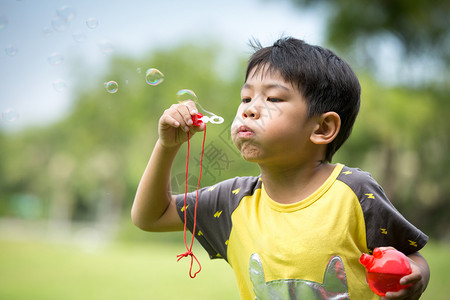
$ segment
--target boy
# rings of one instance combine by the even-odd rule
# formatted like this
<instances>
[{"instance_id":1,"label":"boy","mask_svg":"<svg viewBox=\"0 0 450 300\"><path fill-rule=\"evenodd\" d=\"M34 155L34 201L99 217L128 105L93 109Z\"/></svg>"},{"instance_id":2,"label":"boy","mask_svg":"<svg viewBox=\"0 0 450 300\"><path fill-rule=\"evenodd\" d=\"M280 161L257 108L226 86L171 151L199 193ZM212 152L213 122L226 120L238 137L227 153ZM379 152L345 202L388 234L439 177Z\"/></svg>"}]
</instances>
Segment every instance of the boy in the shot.
<instances>
[{"instance_id":1,"label":"boy","mask_svg":"<svg viewBox=\"0 0 450 300\"><path fill-rule=\"evenodd\" d=\"M237 177L200 190L199 195L195 236L213 259L219 257L226 260L234 270L242 299L338 299L378 299L365 282L365 270L359 262L360 253L369 253L376 247L394 247L409 256L413 272L401 279L401 283L410 286L396 293L388 293L386 297L392 299L418 299L429 281L429 269L425 260L418 252L427 242L428 237L403 218L387 199L381 187L365 172L338 164L330 165L332 157L349 135L359 109L360 85L351 68L331 51L293 38L282 38L269 47L254 46L257 50L250 59L241 93L241 102L231 129L233 141L245 160L259 164L261 174L257 177ZM183 230L184 214L184 195L173 196L170 192L170 168L179 148L187 139L187 134L205 130L205 126L195 127L191 118L198 112L193 102L172 105L161 117L159 123L159 137L137 191L132 210L132 221L143 230L154 231ZM186 209L188 229L193 230L196 192L188 193Z\"/></svg>"}]
</instances>

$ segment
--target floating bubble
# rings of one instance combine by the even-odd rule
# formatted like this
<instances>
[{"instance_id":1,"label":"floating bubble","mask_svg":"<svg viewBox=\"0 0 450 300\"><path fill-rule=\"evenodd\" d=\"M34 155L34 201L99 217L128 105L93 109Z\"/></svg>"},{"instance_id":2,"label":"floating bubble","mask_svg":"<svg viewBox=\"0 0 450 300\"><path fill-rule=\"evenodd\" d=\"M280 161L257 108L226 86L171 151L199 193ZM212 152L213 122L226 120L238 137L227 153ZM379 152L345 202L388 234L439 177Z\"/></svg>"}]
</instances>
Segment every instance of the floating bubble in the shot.
<instances>
[{"instance_id":1,"label":"floating bubble","mask_svg":"<svg viewBox=\"0 0 450 300\"><path fill-rule=\"evenodd\" d=\"M84 33L77 31L72 33L72 36L75 42L79 42L80 43L85 41L86 39L86 35Z\"/></svg>"},{"instance_id":2,"label":"floating bubble","mask_svg":"<svg viewBox=\"0 0 450 300\"><path fill-rule=\"evenodd\" d=\"M145 79L148 84L154 86L161 84L164 80L164 74L160 71L159 70L154 68L151 68L146 71L146 75Z\"/></svg>"},{"instance_id":3,"label":"floating bubble","mask_svg":"<svg viewBox=\"0 0 450 300\"><path fill-rule=\"evenodd\" d=\"M67 23L70 23L76 16L76 12L74 8L67 6L63 6L57 10L57 15Z\"/></svg>"},{"instance_id":4,"label":"floating bubble","mask_svg":"<svg viewBox=\"0 0 450 300\"><path fill-rule=\"evenodd\" d=\"M53 52L48 58L48 62L52 65L59 65L63 63L64 59L63 55L62 54L58 52Z\"/></svg>"},{"instance_id":5,"label":"floating bubble","mask_svg":"<svg viewBox=\"0 0 450 300\"><path fill-rule=\"evenodd\" d=\"M196 103L198 103L198 98L194 92L194 91L187 89L182 89L178 91L176 95L177 97L178 102L185 102L183 101L191 100L195 102Z\"/></svg>"},{"instance_id":6,"label":"floating bubble","mask_svg":"<svg viewBox=\"0 0 450 300\"><path fill-rule=\"evenodd\" d=\"M11 44L7 45L5 49L5 53L9 56L14 56L18 53L18 49L15 45Z\"/></svg>"},{"instance_id":7,"label":"floating bubble","mask_svg":"<svg viewBox=\"0 0 450 300\"><path fill-rule=\"evenodd\" d=\"M47 37L51 36L54 32L50 27L44 27L42 31L43 35Z\"/></svg>"},{"instance_id":8,"label":"floating bubble","mask_svg":"<svg viewBox=\"0 0 450 300\"><path fill-rule=\"evenodd\" d=\"M19 118L19 113L15 109L9 108L2 112L2 120L6 121L7 122L14 122L18 120Z\"/></svg>"},{"instance_id":9,"label":"floating bubble","mask_svg":"<svg viewBox=\"0 0 450 300\"><path fill-rule=\"evenodd\" d=\"M62 92L66 90L67 88L67 84L64 80L58 79L52 83L54 89L58 92Z\"/></svg>"},{"instance_id":10,"label":"floating bubble","mask_svg":"<svg viewBox=\"0 0 450 300\"><path fill-rule=\"evenodd\" d=\"M107 40L101 40L98 45L101 52L105 54L110 54L114 52L114 48L111 42Z\"/></svg>"},{"instance_id":11,"label":"floating bubble","mask_svg":"<svg viewBox=\"0 0 450 300\"><path fill-rule=\"evenodd\" d=\"M97 19L92 17L86 20L86 25L88 28L93 29L97 28L99 23Z\"/></svg>"},{"instance_id":12,"label":"floating bubble","mask_svg":"<svg viewBox=\"0 0 450 300\"><path fill-rule=\"evenodd\" d=\"M68 22L63 18L59 16L55 16L51 21L52 28L56 31L61 32L66 31L68 28Z\"/></svg>"},{"instance_id":13,"label":"floating bubble","mask_svg":"<svg viewBox=\"0 0 450 300\"><path fill-rule=\"evenodd\" d=\"M6 28L8 24L8 20L4 15L0 15L0 31Z\"/></svg>"},{"instance_id":14,"label":"floating bubble","mask_svg":"<svg viewBox=\"0 0 450 300\"><path fill-rule=\"evenodd\" d=\"M106 82L104 83L106 90L110 93L116 93L118 90L118 86L117 82L113 81L108 81L110 82Z\"/></svg>"},{"instance_id":15,"label":"floating bubble","mask_svg":"<svg viewBox=\"0 0 450 300\"><path fill-rule=\"evenodd\" d=\"M137 67L136 71L138 74L142 74L140 73L142 72L140 67Z\"/></svg>"}]
</instances>

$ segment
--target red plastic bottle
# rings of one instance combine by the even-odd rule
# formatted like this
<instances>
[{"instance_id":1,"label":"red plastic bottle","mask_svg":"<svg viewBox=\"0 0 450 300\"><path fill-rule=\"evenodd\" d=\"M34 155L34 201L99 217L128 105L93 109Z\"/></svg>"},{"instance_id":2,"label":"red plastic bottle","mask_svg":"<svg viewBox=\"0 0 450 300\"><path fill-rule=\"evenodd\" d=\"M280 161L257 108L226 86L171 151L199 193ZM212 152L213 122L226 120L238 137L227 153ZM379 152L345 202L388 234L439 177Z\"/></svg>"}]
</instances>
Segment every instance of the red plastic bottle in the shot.
<instances>
[{"instance_id":1,"label":"red plastic bottle","mask_svg":"<svg viewBox=\"0 0 450 300\"><path fill-rule=\"evenodd\" d=\"M402 253L394 249L387 249L383 250L376 247L373 252L373 256L366 254L362 254L359 260L362 265L366 268L366 278L370 288L376 294L380 296L385 296L386 292L393 292L398 291L408 286L409 285L402 285L398 282L401 278L411 273L412 271L408 258Z\"/></svg>"}]
</instances>

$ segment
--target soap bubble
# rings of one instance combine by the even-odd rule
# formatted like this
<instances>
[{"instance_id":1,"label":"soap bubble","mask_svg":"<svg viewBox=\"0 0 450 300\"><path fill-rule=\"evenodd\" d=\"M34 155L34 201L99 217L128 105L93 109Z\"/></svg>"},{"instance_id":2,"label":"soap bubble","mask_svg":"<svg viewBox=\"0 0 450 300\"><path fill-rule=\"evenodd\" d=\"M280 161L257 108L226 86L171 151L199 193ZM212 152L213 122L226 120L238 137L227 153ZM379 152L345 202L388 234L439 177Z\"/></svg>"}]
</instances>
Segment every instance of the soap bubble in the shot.
<instances>
[{"instance_id":1,"label":"soap bubble","mask_svg":"<svg viewBox=\"0 0 450 300\"><path fill-rule=\"evenodd\" d=\"M86 25L88 28L93 29L97 28L99 23L97 19L92 17L86 20Z\"/></svg>"},{"instance_id":2,"label":"soap bubble","mask_svg":"<svg viewBox=\"0 0 450 300\"><path fill-rule=\"evenodd\" d=\"M108 81L110 82L106 82L104 83L106 90L110 93L116 93L118 90L118 86L117 82L113 81Z\"/></svg>"},{"instance_id":3,"label":"soap bubble","mask_svg":"<svg viewBox=\"0 0 450 300\"><path fill-rule=\"evenodd\" d=\"M136 71L138 74L142 74L140 73L142 72L140 67L137 67Z\"/></svg>"},{"instance_id":4,"label":"soap bubble","mask_svg":"<svg viewBox=\"0 0 450 300\"><path fill-rule=\"evenodd\" d=\"M47 37L51 36L54 32L53 31L50 27L44 27L42 31L43 35Z\"/></svg>"},{"instance_id":5,"label":"soap bubble","mask_svg":"<svg viewBox=\"0 0 450 300\"><path fill-rule=\"evenodd\" d=\"M98 45L101 52L105 54L111 54L114 50L114 48L111 42L107 40L101 40Z\"/></svg>"},{"instance_id":6,"label":"soap bubble","mask_svg":"<svg viewBox=\"0 0 450 300\"><path fill-rule=\"evenodd\" d=\"M66 20L59 16L55 16L51 21L52 28L56 31L61 32L66 31L68 28L68 23Z\"/></svg>"},{"instance_id":7,"label":"soap bubble","mask_svg":"<svg viewBox=\"0 0 450 300\"><path fill-rule=\"evenodd\" d=\"M2 112L2 120L6 121L7 122L13 122L18 120L19 118L19 114L15 109L9 108Z\"/></svg>"},{"instance_id":8,"label":"soap bubble","mask_svg":"<svg viewBox=\"0 0 450 300\"><path fill-rule=\"evenodd\" d=\"M64 59L63 55L62 54L58 52L53 52L48 58L48 62L52 65L59 65L63 63Z\"/></svg>"},{"instance_id":9,"label":"soap bubble","mask_svg":"<svg viewBox=\"0 0 450 300\"><path fill-rule=\"evenodd\" d=\"M7 27L8 23L8 20L5 16L1 15L0 16L0 31Z\"/></svg>"},{"instance_id":10,"label":"soap bubble","mask_svg":"<svg viewBox=\"0 0 450 300\"><path fill-rule=\"evenodd\" d=\"M164 74L157 69L153 68L151 68L146 71L146 75L145 79L148 84L154 86L161 84L164 80Z\"/></svg>"},{"instance_id":11,"label":"soap bubble","mask_svg":"<svg viewBox=\"0 0 450 300\"><path fill-rule=\"evenodd\" d=\"M194 91L187 89L182 89L178 91L176 95L177 97L178 102L183 102L189 100L191 100L195 102L196 103L198 103L198 99Z\"/></svg>"},{"instance_id":12,"label":"soap bubble","mask_svg":"<svg viewBox=\"0 0 450 300\"><path fill-rule=\"evenodd\" d=\"M72 36L74 40L75 41L80 43L85 41L86 39L86 35L84 33L77 31L72 33Z\"/></svg>"},{"instance_id":13,"label":"soap bubble","mask_svg":"<svg viewBox=\"0 0 450 300\"><path fill-rule=\"evenodd\" d=\"M18 50L16 46L12 44L9 44L5 49L5 53L9 56L15 56L18 52Z\"/></svg>"},{"instance_id":14,"label":"soap bubble","mask_svg":"<svg viewBox=\"0 0 450 300\"><path fill-rule=\"evenodd\" d=\"M76 11L71 7L67 6L63 6L57 10L57 15L67 23L70 23L76 16Z\"/></svg>"},{"instance_id":15,"label":"soap bubble","mask_svg":"<svg viewBox=\"0 0 450 300\"><path fill-rule=\"evenodd\" d=\"M52 84L54 89L58 92L62 92L66 90L67 89L67 85L65 81L60 79L56 79Z\"/></svg>"}]
</instances>

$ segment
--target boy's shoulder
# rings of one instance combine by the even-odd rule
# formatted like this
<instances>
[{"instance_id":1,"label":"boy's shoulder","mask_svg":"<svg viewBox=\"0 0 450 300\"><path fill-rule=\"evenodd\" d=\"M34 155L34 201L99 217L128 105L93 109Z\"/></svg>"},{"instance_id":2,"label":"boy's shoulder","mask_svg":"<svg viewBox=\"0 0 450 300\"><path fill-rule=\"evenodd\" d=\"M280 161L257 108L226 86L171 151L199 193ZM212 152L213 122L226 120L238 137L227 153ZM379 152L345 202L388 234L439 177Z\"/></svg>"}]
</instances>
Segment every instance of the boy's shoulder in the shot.
<instances>
[{"instance_id":1,"label":"boy's shoulder","mask_svg":"<svg viewBox=\"0 0 450 300\"><path fill-rule=\"evenodd\" d=\"M385 194L382 188L369 172L364 171L358 168L354 168L343 166L343 167L340 173L337 177L337 180L342 182L348 186L355 194L359 198L368 194Z\"/></svg>"},{"instance_id":2,"label":"boy's shoulder","mask_svg":"<svg viewBox=\"0 0 450 300\"><path fill-rule=\"evenodd\" d=\"M346 178L352 180L358 180L362 181L369 180L374 180L369 172L360 169L360 168L345 166L347 165L343 165L342 169L338 177L340 179Z\"/></svg>"},{"instance_id":3,"label":"boy's shoulder","mask_svg":"<svg viewBox=\"0 0 450 300\"><path fill-rule=\"evenodd\" d=\"M210 187L208 189L212 191L215 190L219 193L226 192L230 192L234 195L240 194L240 196L253 194L255 190L261 187L261 183L260 176L245 176L241 177L237 175L236 177L225 180Z\"/></svg>"}]
</instances>

